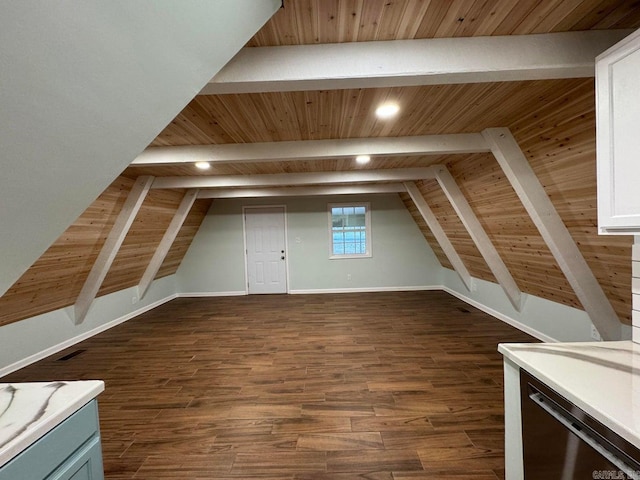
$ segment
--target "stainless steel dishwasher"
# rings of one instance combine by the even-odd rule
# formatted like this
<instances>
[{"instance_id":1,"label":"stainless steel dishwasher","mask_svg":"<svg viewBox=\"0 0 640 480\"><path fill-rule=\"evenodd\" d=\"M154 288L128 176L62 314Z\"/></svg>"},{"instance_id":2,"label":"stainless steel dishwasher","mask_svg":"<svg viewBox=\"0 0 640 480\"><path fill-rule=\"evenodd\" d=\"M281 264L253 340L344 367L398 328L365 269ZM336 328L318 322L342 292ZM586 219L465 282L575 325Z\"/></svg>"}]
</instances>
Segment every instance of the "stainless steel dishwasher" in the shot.
<instances>
[{"instance_id":1,"label":"stainless steel dishwasher","mask_svg":"<svg viewBox=\"0 0 640 480\"><path fill-rule=\"evenodd\" d=\"M521 370L521 387L524 475L525 480L620 479L640 479L640 450L523 370Z\"/></svg>"}]
</instances>

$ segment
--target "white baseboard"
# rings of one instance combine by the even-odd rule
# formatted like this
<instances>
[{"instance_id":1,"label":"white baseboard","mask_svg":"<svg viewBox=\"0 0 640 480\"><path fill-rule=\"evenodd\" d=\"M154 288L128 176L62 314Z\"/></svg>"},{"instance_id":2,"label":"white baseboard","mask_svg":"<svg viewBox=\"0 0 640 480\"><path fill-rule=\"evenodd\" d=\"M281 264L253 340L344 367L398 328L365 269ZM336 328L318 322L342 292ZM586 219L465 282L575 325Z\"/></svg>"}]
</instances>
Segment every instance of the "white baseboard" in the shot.
<instances>
[{"instance_id":1,"label":"white baseboard","mask_svg":"<svg viewBox=\"0 0 640 480\"><path fill-rule=\"evenodd\" d=\"M559 340L549 336L500 312L466 296L457 291L445 286L438 287L445 292L450 294L470 305L492 316L497 319L502 321L546 343L557 343Z\"/></svg>"},{"instance_id":2,"label":"white baseboard","mask_svg":"<svg viewBox=\"0 0 640 480\"><path fill-rule=\"evenodd\" d=\"M327 289L311 289L291 290L289 294L318 294L341 293L391 292L402 291L441 290L490 315L495 318L504 322L544 342L551 343L555 343L559 341L539 331L481 303L466 296L455 290L443 285L432 285L430 286L385 287L357 288Z\"/></svg>"},{"instance_id":3,"label":"white baseboard","mask_svg":"<svg viewBox=\"0 0 640 480\"><path fill-rule=\"evenodd\" d=\"M442 286L437 285L435 286L410 286L388 287L374 287L352 288L322 289L306 289L290 290L288 294L326 294L349 293L361 293L384 292L416 291L435 290L442 290Z\"/></svg>"},{"instance_id":4,"label":"white baseboard","mask_svg":"<svg viewBox=\"0 0 640 480\"><path fill-rule=\"evenodd\" d=\"M410 291L431 291L438 290L443 291L488 314L495 318L504 322L546 343L555 343L560 341L533 328L479 302L448 287L443 285L430 285L428 286L414 286L380 287L344 288L332 289L303 289L291 290L287 293L295 295L300 294L323 294L356 293L391 292ZM176 297L210 297L243 296L247 295L247 291L229 291L225 292L185 292L177 294Z\"/></svg>"},{"instance_id":5,"label":"white baseboard","mask_svg":"<svg viewBox=\"0 0 640 480\"><path fill-rule=\"evenodd\" d=\"M127 314L67 340L0 369L0 377L7 375L89 338L157 307L176 298L242 296L247 295L246 291L228 291L226 292L185 292L171 295L131 312ZM324 294L347 293L392 292L407 291L420 291L441 290L490 315L544 342L554 343L559 341L498 311L484 305L448 287L441 285L432 285L428 286L378 287L326 289L310 289L290 290L289 294Z\"/></svg>"},{"instance_id":6,"label":"white baseboard","mask_svg":"<svg viewBox=\"0 0 640 480\"><path fill-rule=\"evenodd\" d=\"M130 319L142 314L176 298L178 294L173 294L138 309L118 318L103 324L93 329L55 345L0 369L0 378L65 349L102 332L118 325Z\"/></svg>"},{"instance_id":7,"label":"white baseboard","mask_svg":"<svg viewBox=\"0 0 640 480\"><path fill-rule=\"evenodd\" d=\"M238 296L243 296L247 295L247 291L227 291L225 292L186 292L178 293L177 297L181 298L202 297L215 297Z\"/></svg>"}]
</instances>

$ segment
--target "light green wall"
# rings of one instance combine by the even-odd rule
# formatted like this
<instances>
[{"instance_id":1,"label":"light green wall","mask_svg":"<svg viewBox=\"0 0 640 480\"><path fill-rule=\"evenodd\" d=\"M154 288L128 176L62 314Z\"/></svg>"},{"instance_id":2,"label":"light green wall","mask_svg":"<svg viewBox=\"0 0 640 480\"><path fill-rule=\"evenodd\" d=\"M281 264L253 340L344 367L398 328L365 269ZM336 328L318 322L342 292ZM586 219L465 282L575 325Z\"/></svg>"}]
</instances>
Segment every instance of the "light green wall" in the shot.
<instances>
[{"instance_id":1,"label":"light green wall","mask_svg":"<svg viewBox=\"0 0 640 480\"><path fill-rule=\"evenodd\" d=\"M287 210L290 292L295 293L333 291L386 290L406 290L414 288L440 288L502 320L547 341L589 341L591 323L584 311L528 295L521 312L514 310L499 285L474 278L474 291L468 292L455 272L441 267L398 195L371 195L249 200L223 200L215 201L203 222L176 275L156 280L143 300L133 303L138 294L136 286L97 298L86 319L81 325L74 325L69 307L0 327L0 376L58 351L182 294L223 295L246 293L242 207L254 205L285 205ZM329 241L327 203L340 203L350 201L369 201L372 207L372 258L329 260ZM624 337L631 338L630 326L624 326Z\"/></svg>"},{"instance_id":2,"label":"light green wall","mask_svg":"<svg viewBox=\"0 0 640 480\"><path fill-rule=\"evenodd\" d=\"M523 294L524 301L520 312L512 306L501 287L497 284L475 278L473 280L474 289L470 293L453 270L443 269L443 285L445 290L472 305L544 341L555 342L595 341L591 336L592 323L585 311L568 306L532 295ZM622 324L622 339L631 339L631 326Z\"/></svg>"},{"instance_id":3,"label":"light green wall","mask_svg":"<svg viewBox=\"0 0 640 480\"><path fill-rule=\"evenodd\" d=\"M204 219L176 274L178 291L193 293L205 293L234 292L245 291L245 282L243 226L240 206L230 205L228 201L215 201Z\"/></svg>"},{"instance_id":4,"label":"light green wall","mask_svg":"<svg viewBox=\"0 0 640 480\"><path fill-rule=\"evenodd\" d=\"M263 205L286 205L287 224L289 288L290 292L329 291L368 289L395 289L440 286L442 268L397 194L364 196L348 196L215 200L177 273L178 290L183 293L213 294L227 292L242 292L246 291L242 206ZM371 202L372 258L330 260L327 204L350 202Z\"/></svg>"},{"instance_id":5,"label":"light green wall","mask_svg":"<svg viewBox=\"0 0 640 480\"><path fill-rule=\"evenodd\" d=\"M73 306L52 311L0 327L0 377L15 370L59 351L138 315L176 297L175 274L154 281L143 299L139 301L137 287L129 288L96 298L83 322L77 325L73 319Z\"/></svg>"}]
</instances>

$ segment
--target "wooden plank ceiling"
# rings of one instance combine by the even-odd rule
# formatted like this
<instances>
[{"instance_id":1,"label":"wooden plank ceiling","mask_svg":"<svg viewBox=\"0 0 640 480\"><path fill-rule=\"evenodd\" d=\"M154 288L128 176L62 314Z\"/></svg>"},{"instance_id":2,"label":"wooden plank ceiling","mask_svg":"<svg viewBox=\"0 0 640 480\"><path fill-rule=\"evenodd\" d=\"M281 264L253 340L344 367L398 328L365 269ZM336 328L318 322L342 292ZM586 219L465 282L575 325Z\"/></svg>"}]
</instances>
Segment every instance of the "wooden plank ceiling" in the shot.
<instances>
[{"instance_id":1,"label":"wooden plank ceiling","mask_svg":"<svg viewBox=\"0 0 640 480\"><path fill-rule=\"evenodd\" d=\"M566 79L384 88L277 92L196 96L150 145L173 146L378 137L477 132L489 127L509 127L623 322L630 323L630 237L598 237L596 230L594 79ZM130 188L131 179L140 175L169 176L253 174L404 168L446 163L522 291L581 309L581 305L491 154L466 155L388 156L375 158L366 166L356 165L351 159L215 164L204 173L190 165L132 166L106 191L1 300L6 307L0 325L72 303L121 203L117 192ZM285 0L284 5L246 46L251 47L362 41L531 34L578 30L640 28L640 2L610 0ZM157 192L144 202L150 210L137 220L99 294L136 285L184 192ZM417 183L473 277L496 281L435 181ZM207 209L201 200L179 237L179 245L166 261L159 277L175 271ZM403 198L444 267L451 267L407 196ZM374 109L383 101L395 100L402 108L398 117L385 121L375 118ZM59 276L42 275L51 264L65 265ZM99 211L100 221L95 223L87 218ZM99 206L110 198L107 210Z\"/></svg>"},{"instance_id":2,"label":"wooden plank ceiling","mask_svg":"<svg viewBox=\"0 0 640 480\"><path fill-rule=\"evenodd\" d=\"M253 47L386 40L528 34L598 29L637 28L639 2L625 0L377 0L284 0L285 8L276 14L254 37L247 45Z\"/></svg>"}]
</instances>

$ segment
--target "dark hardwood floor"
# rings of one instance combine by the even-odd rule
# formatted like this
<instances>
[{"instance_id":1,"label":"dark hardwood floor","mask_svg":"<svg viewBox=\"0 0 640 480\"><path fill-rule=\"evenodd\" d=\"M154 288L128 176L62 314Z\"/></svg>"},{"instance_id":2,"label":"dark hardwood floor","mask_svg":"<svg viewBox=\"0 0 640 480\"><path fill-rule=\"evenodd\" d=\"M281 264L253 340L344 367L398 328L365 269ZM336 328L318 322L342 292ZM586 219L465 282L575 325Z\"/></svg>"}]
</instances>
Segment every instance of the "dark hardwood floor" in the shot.
<instances>
[{"instance_id":1,"label":"dark hardwood floor","mask_svg":"<svg viewBox=\"0 0 640 480\"><path fill-rule=\"evenodd\" d=\"M504 477L503 438L502 358L496 351L497 343L535 341L530 337L442 292L387 293L178 299L0 380L4 382L72 379L104 379L107 389L99 398L106 479L245 479L336 480L356 478L382 480L460 479L493 480Z\"/></svg>"}]
</instances>

